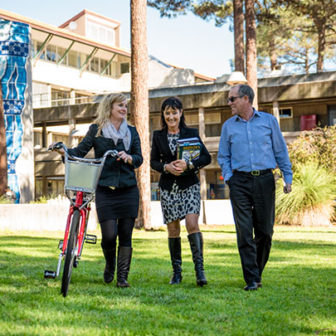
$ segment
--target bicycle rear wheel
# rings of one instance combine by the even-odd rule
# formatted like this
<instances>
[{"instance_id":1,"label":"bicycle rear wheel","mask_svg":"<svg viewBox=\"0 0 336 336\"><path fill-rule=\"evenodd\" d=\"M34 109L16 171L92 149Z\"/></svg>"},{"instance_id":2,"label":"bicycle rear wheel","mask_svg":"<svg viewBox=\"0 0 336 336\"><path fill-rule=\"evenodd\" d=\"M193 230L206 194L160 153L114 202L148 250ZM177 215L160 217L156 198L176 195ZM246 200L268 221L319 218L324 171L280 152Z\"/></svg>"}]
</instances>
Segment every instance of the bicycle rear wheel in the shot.
<instances>
[{"instance_id":1,"label":"bicycle rear wheel","mask_svg":"<svg viewBox=\"0 0 336 336\"><path fill-rule=\"evenodd\" d=\"M72 269L74 264L77 241L79 226L80 214L79 210L75 210L73 213L71 224L70 232L68 237L68 241L66 251L64 267L63 271L62 282L61 292L65 298L68 291L69 284L71 279Z\"/></svg>"}]
</instances>

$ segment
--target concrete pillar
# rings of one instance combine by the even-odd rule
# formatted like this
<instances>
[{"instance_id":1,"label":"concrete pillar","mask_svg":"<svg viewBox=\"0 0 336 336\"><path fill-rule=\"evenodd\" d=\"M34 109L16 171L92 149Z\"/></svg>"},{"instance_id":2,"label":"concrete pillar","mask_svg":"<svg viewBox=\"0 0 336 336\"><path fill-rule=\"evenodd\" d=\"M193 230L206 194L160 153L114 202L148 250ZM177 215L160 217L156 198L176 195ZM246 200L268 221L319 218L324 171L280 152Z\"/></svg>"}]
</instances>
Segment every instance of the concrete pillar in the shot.
<instances>
[{"instance_id":1,"label":"concrete pillar","mask_svg":"<svg viewBox=\"0 0 336 336\"><path fill-rule=\"evenodd\" d=\"M199 129L199 134L202 140L206 139L205 138L205 128L204 113L204 109L203 107L199 107L198 112Z\"/></svg>"},{"instance_id":2,"label":"concrete pillar","mask_svg":"<svg viewBox=\"0 0 336 336\"><path fill-rule=\"evenodd\" d=\"M47 86L47 98L46 102L43 102L43 106L51 107L52 105L52 101L51 86L49 83Z\"/></svg>"},{"instance_id":3,"label":"concrete pillar","mask_svg":"<svg viewBox=\"0 0 336 336\"><path fill-rule=\"evenodd\" d=\"M69 131L68 138L68 147L70 148L74 146L73 135L75 133L76 125L76 121L75 119L70 117L68 120ZM70 110L70 105L69 108Z\"/></svg>"},{"instance_id":4,"label":"concrete pillar","mask_svg":"<svg viewBox=\"0 0 336 336\"><path fill-rule=\"evenodd\" d=\"M204 113L204 109L203 107L199 107L198 112L199 130L199 134L202 140L204 141L206 136L205 135L205 128ZM202 200L206 200L207 199L206 184L206 173L204 169L202 170L200 170L200 186L201 198Z\"/></svg>"},{"instance_id":5,"label":"concrete pillar","mask_svg":"<svg viewBox=\"0 0 336 336\"><path fill-rule=\"evenodd\" d=\"M273 114L276 118L280 126L279 106L279 105L277 101L274 101L273 104Z\"/></svg>"},{"instance_id":6,"label":"concrete pillar","mask_svg":"<svg viewBox=\"0 0 336 336\"><path fill-rule=\"evenodd\" d=\"M46 148L47 146L48 141L47 136L47 131L46 122L43 122L42 127L42 148Z\"/></svg>"},{"instance_id":7,"label":"concrete pillar","mask_svg":"<svg viewBox=\"0 0 336 336\"><path fill-rule=\"evenodd\" d=\"M76 94L75 90L71 90L70 93L70 102L69 100L70 105L72 105L76 104Z\"/></svg>"},{"instance_id":8,"label":"concrete pillar","mask_svg":"<svg viewBox=\"0 0 336 336\"><path fill-rule=\"evenodd\" d=\"M50 133L47 133L47 140L46 147L49 147L49 144L50 146L53 142L53 136L52 132L48 132Z\"/></svg>"}]
</instances>

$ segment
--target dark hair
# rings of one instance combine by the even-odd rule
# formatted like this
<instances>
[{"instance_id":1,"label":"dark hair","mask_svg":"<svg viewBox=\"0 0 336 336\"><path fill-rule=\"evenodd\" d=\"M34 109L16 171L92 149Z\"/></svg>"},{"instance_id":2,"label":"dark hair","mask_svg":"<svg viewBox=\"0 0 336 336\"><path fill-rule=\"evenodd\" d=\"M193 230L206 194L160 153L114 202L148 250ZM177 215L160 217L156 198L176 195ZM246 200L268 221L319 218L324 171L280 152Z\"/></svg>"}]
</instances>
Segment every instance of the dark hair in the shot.
<instances>
[{"instance_id":1,"label":"dark hair","mask_svg":"<svg viewBox=\"0 0 336 336\"><path fill-rule=\"evenodd\" d=\"M249 100L250 103L253 104L254 95L255 95L253 90L249 85L245 84L239 84L238 87L238 92L239 96L244 97L242 96L247 96Z\"/></svg>"},{"instance_id":2,"label":"dark hair","mask_svg":"<svg viewBox=\"0 0 336 336\"><path fill-rule=\"evenodd\" d=\"M185 121L185 119L183 111L183 106L181 100L177 97L168 97L170 98L165 99L162 104L161 107L161 125L162 129L166 128L167 126L166 122L164 118L164 111L168 108L170 107L174 109L174 110L178 110L182 111L182 113L179 124L179 128L187 127Z\"/></svg>"}]
</instances>

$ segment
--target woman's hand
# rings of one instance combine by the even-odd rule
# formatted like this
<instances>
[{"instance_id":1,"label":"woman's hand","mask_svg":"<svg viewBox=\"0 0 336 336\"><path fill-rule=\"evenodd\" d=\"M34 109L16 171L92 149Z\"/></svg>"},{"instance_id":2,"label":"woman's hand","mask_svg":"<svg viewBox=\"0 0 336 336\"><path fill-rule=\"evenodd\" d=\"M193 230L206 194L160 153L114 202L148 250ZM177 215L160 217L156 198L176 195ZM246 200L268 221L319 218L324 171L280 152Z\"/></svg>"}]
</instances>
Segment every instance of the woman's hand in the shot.
<instances>
[{"instance_id":1,"label":"woman's hand","mask_svg":"<svg viewBox=\"0 0 336 336\"><path fill-rule=\"evenodd\" d=\"M118 156L117 161L122 160L126 163L131 164L132 164L133 160L131 155L128 154L124 151L120 151L119 153L118 151Z\"/></svg>"},{"instance_id":2,"label":"woman's hand","mask_svg":"<svg viewBox=\"0 0 336 336\"><path fill-rule=\"evenodd\" d=\"M64 149L62 148L57 149L55 148L54 147L57 142L53 142L53 144L52 142L48 148L48 150L51 150L56 152L62 155L63 157L64 155Z\"/></svg>"},{"instance_id":3,"label":"woman's hand","mask_svg":"<svg viewBox=\"0 0 336 336\"><path fill-rule=\"evenodd\" d=\"M176 176L178 176L182 174L184 170L178 165L173 164L176 162L176 161L174 161L170 163L165 165L165 170L172 174ZM177 160L177 161L181 161L182 160Z\"/></svg>"},{"instance_id":4,"label":"woman's hand","mask_svg":"<svg viewBox=\"0 0 336 336\"><path fill-rule=\"evenodd\" d=\"M176 160L171 163L175 166L174 167L181 169L182 171L183 172L188 169L187 162L185 160L181 159L177 160Z\"/></svg>"}]
</instances>

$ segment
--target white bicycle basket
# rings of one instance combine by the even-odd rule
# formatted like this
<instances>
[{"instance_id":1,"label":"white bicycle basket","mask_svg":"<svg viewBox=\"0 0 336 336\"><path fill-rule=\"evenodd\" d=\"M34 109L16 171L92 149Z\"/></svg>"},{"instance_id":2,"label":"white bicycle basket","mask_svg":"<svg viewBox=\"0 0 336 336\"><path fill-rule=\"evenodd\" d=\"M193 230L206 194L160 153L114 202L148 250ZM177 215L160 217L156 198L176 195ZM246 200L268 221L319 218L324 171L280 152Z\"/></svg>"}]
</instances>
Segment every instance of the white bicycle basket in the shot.
<instances>
[{"instance_id":1,"label":"white bicycle basket","mask_svg":"<svg viewBox=\"0 0 336 336\"><path fill-rule=\"evenodd\" d=\"M95 191L101 172L103 167L101 163L88 162L65 160L65 189L68 190L80 191L87 192L91 193Z\"/></svg>"}]
</instances>

